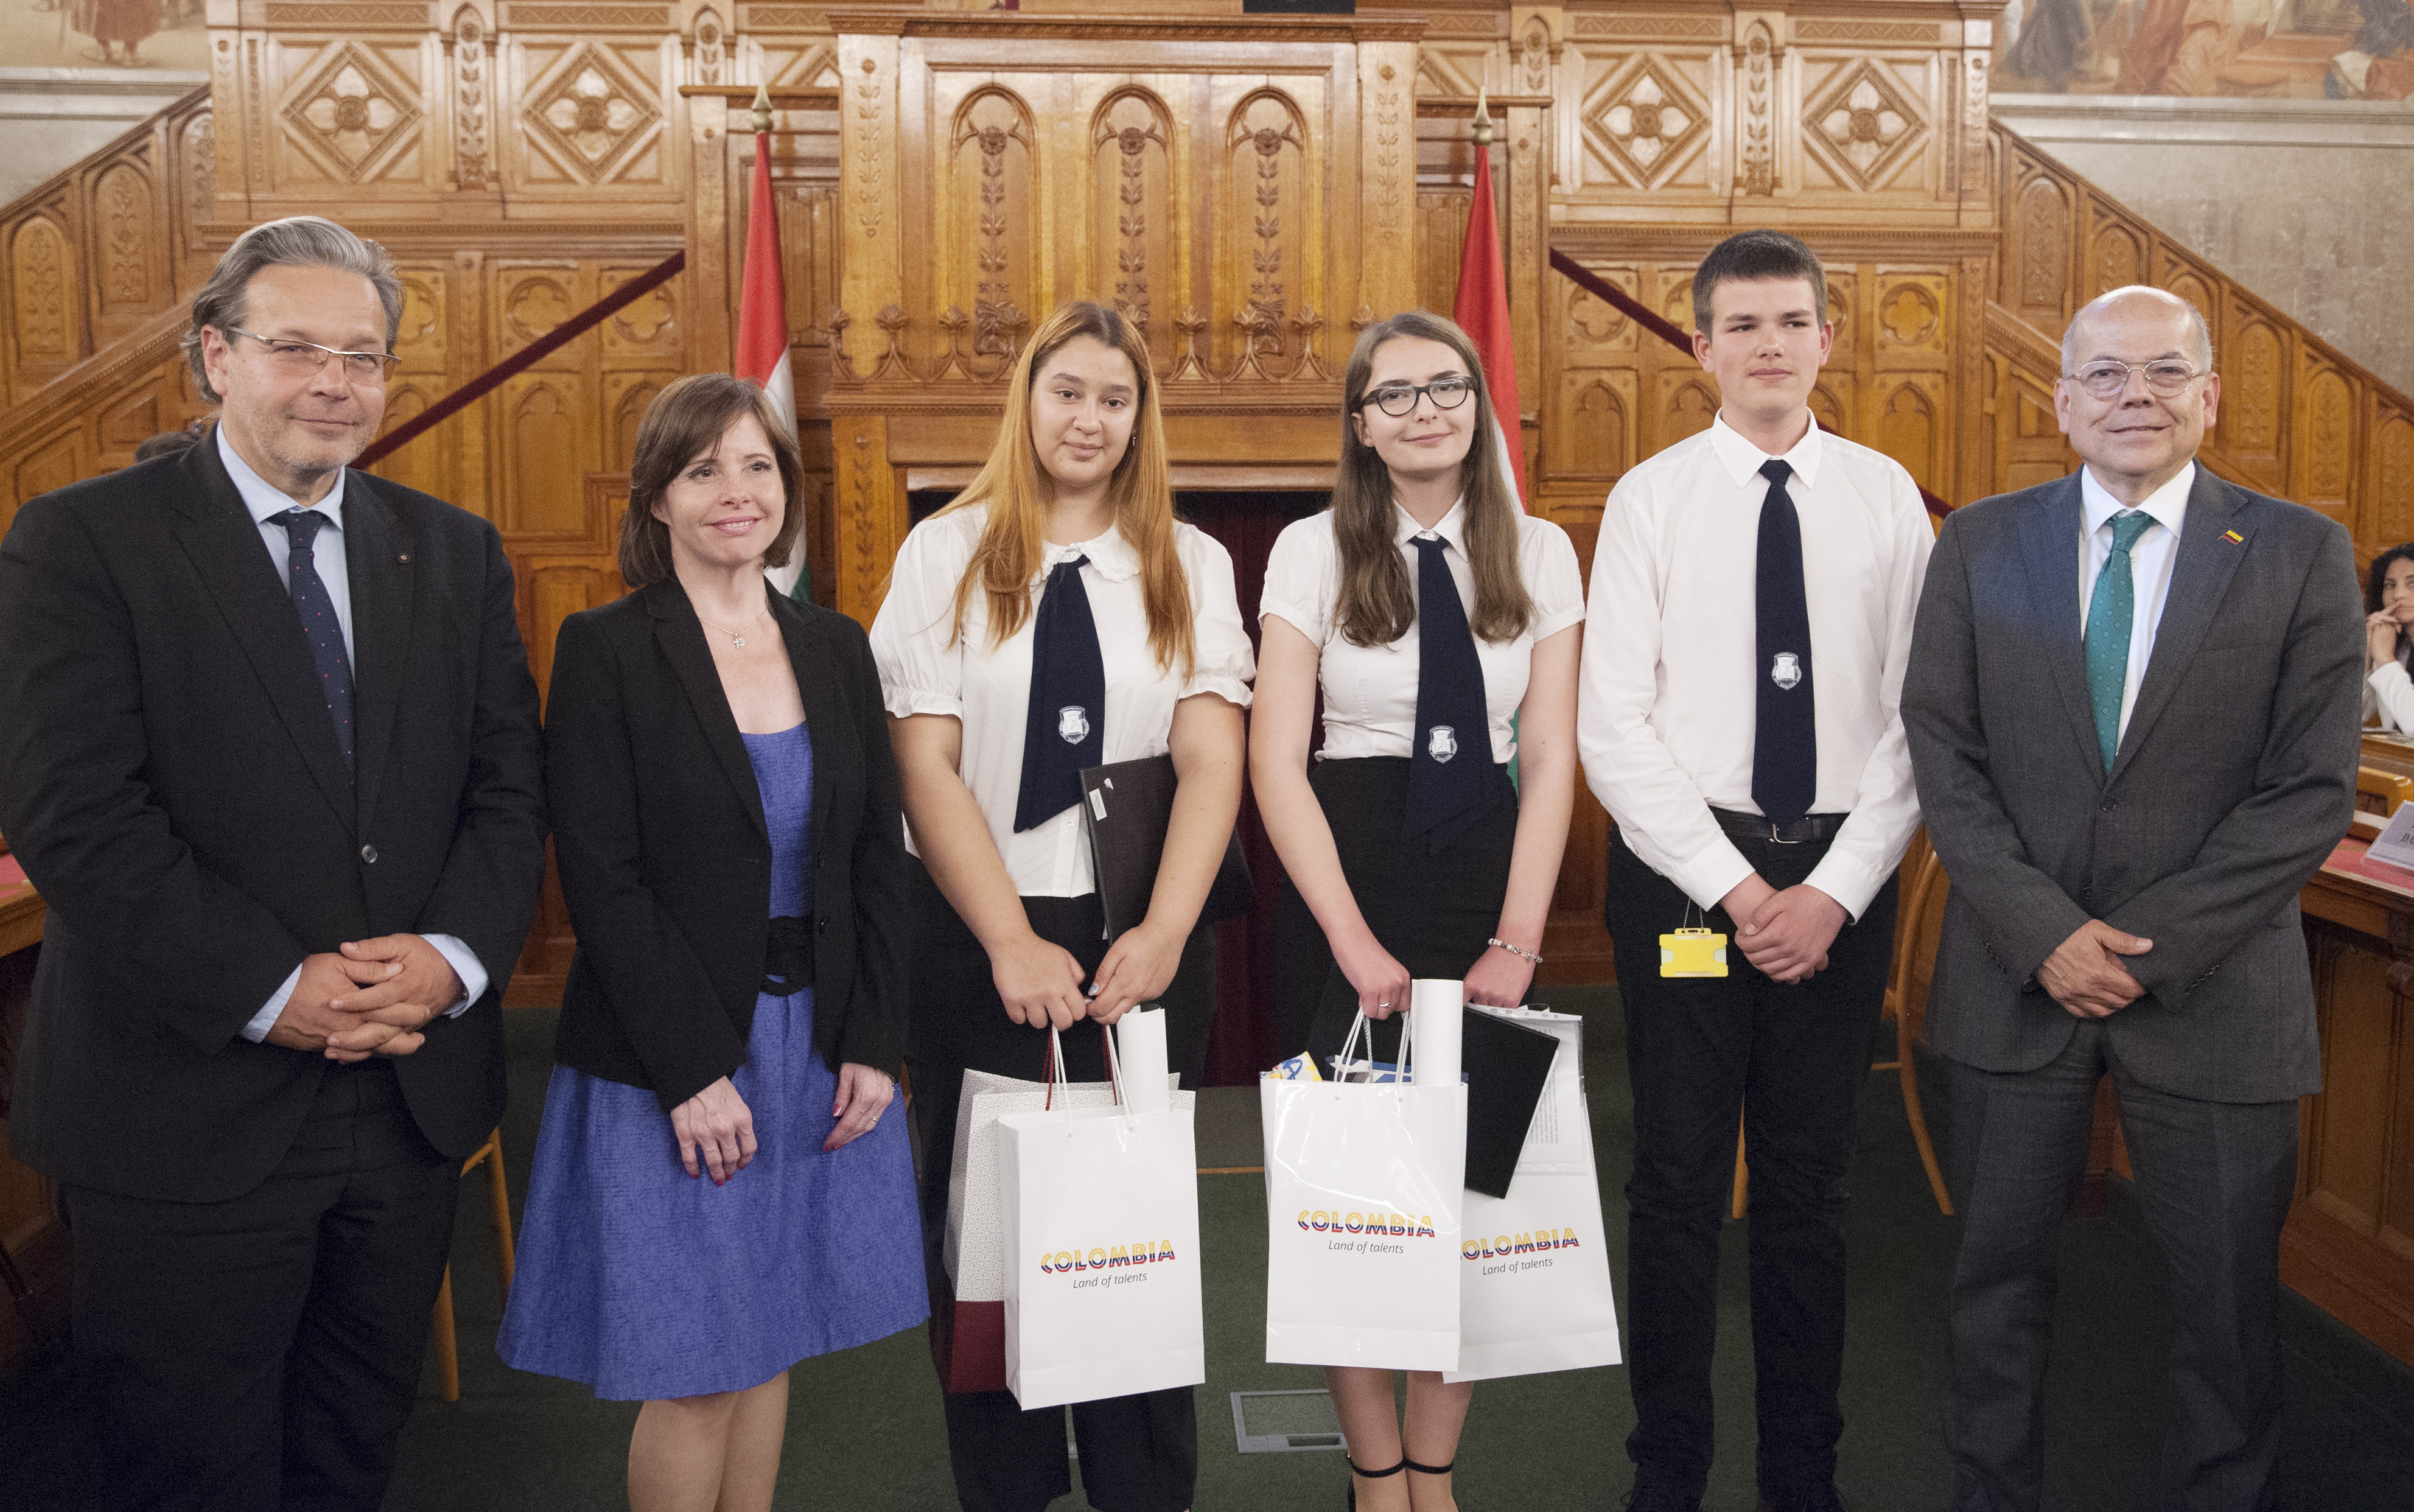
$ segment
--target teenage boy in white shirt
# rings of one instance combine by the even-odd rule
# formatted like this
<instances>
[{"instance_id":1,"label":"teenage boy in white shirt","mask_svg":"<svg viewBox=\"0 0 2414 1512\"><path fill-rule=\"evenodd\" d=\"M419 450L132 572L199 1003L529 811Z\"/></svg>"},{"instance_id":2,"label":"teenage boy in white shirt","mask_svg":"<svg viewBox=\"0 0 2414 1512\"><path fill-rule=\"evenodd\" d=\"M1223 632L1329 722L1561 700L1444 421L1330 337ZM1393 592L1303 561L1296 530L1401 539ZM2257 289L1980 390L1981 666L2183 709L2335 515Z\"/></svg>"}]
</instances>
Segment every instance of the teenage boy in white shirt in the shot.
<instances>
[{"instance_id":1,"label":"teenage boy in white shirt","mask_svg":"<svg viewBox=\"0 0 2414 1512\"><path fill-rule=\"evenodd\" d=\"M1751 1163L1751 1265L1761 1506L1770 1512L1828 1512L1843 1505L1835 1484L1845 1300L1842 1206L1856 1090L1866 1075L1892 950L1899 861L1919 816L1898 702L1932 532L1912 477L1888 457L1818 429L1806 402L1834 340L1818 257L1795 237L1762 230L1727 238L1706 257L1694 280L1695 354L1721 389L1713 426L1625 473L1606 502L1591 577L1579 706L1579 749L1587 780L1615 820L1604 916L1616 944L1635 1110L1635 1171L1629 1187L1632 1512L1696 1512L1710 1471L1718 1234L1733 1175L1739 1117ZM1728 937L1722 976L1664 976L1660 936L1701 925Z\"/></svg>"}]
</instances>

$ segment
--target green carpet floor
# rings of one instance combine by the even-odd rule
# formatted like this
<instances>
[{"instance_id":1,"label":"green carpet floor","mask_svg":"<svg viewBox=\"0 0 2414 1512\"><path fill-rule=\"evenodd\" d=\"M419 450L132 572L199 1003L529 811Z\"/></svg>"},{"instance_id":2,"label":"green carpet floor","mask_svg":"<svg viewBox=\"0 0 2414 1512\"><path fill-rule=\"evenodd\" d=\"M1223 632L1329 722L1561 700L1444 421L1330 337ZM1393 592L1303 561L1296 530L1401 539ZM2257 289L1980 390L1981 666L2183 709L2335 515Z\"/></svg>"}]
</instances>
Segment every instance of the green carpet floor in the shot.
<instances>
[{"instance_id":1,"label":"green carpet floor","mask_svg":"<svg viewBox=\"0 0 2414 1512\"><path fill-rule=\"evenodd\" d=\"M1957 1230L1930 1199L1891 1076L1873 1077L1863 1093L1850 1219L1853 1289L1840 1482L1865 1512L1942 1508L1947 1475L1937 1408L1944 1377L1943 1296ZM508 1371L492 1351L499 1303L482 1179L465 1186L454 1265L464 1394L452 1405L437 1400L432 1366L403 1443L390 1512L588 1512L620 1505L632 1405L594 1402L582 1386ZM2052 1369L2048 1506L2059 1512L2128 1512L2140 1505L2163 1407L2167 1315L2161 1269L2125 1193L2116 1189L2109 1217L2066 1226ZM927 1343L920 1329L796 1369L780 1505L835 1512L945 1512L954 1505ZM1338 1509L1346 1478L1337 1452L1237 1453L1229 1394L1320 1386L1319 1370L1263 1363L1264 1187L1254 1174L1200 1177L1209 1380L1199 1391L1201 1509ZM2414 1512L2414 1374L2291 1295L2284 1321L2288 1393L2282 1505L2293 1512ZM1620 1369L1490 1382L1479 1388L1459 1457L1458 1499L1467 1512L1617 1508L1629 1482L1622 1445L1632 1413ZM0 1507L63 1508L64 1395L57 1367L34 1366L0 1386ZM1614 1268L1623 1282L1623 1182L1632 1163L1623 1041L1613 989L1557 989L1543 996L1588 1019L1587 1074ZM1706 1505L1717 1512L1752 1507L1751 1363L1741 1224L1728 1225L1722 1271L1717 1462ZM521 1010L508 1015L513 1104L503 1130L515 1205L523 1190L548 1067L553 1014ZM1200 1100L1200 1164L1210 1167L1259 1164L1255 1090L1214 1089ZM1927 1067L1935 1139L1946 1139L1947 1102Z\"/></svg>"}]
</instances>

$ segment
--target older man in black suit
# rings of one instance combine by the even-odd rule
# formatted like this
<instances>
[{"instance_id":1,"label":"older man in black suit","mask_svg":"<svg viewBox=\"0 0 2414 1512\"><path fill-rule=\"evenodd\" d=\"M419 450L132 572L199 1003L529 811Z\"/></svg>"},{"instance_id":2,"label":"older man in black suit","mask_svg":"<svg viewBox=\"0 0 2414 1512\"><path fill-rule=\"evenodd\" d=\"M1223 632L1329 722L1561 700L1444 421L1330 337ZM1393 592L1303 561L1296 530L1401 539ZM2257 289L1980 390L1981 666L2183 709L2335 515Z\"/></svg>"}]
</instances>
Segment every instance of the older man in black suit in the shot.
<instances>
[{"instance_id":1,"label":"older man in black suit","mask_svg":"<svg viewBox=\"0 0 2414 1512\"><path fill-rule=\"evenodd\" d=\"M2280 1409L2276 1250L2296 1178L2297 1098L2320 1085L2314 999L2296 897L2350 823L2357 761L2362 607L2347 533L2316 512L2218 480L2194 458L2220 396L2202 318L2170 293L2136 286L2109 292L2080 311L2066 334L2056 410L2085 467L2075 476L1974 504L1947 518L1925 584L1901 704L1926 823L1952 884L1927 1018L1931 1040L1953 1065L1953 1162L1966 1214L1952 1297L1951 1442L1955 1512L2034 1512L2042 1490L2041 1399L2058 1220L2086 1155L2096 1081L2113 1076L2145 1222L2169 1265L2175 1313L2171 1411L2150 1505L2168 1512L2258 1512L2268 1505Z\"/></svg>"},{"instance_id":2,"label":"older man in black suit","mask_svg":"<svg viewBox=\"0 0 2414 1512\"><path fill-rule=\"evenodd\" d=\"M74 1334L91 1431L89 1507L373 1508L380 1501L416 1383L452 1230L459 1161L495 1125L504 1101L499 997L534 910L544 831L537 698L516 627L512 576L492 526L430 497L345 468L378 431L402 293L387 255L331 221L304 217L257 227L235 243L196 299L186 351L221 423L190 449L27 502L0 547L0 824L50 906L9 1134L12 1154L60 1182L75 1251Z\"/></svg>"}]
</instances>

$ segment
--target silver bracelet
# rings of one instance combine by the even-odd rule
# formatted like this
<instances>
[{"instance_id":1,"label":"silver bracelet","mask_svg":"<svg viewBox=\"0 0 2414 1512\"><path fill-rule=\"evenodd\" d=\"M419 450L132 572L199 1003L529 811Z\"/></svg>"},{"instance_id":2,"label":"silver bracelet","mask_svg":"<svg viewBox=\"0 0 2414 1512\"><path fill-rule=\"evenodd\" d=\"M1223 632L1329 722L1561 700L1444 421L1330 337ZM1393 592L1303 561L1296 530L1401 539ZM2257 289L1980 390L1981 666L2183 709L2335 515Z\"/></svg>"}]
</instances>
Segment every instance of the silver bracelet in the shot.
<instances>
[{"instance_id":1,"label":"silver bracelet","mask_svg":"<svg viewBox=\"0 0 2414 1512\"><path fill-rule=\"evenodd\" d=\"M1488 940L1488 946L1499 949L1527 961L1537 967L1543 964L1542 957L1496 937Z\"/></svg>"}]
</instances>

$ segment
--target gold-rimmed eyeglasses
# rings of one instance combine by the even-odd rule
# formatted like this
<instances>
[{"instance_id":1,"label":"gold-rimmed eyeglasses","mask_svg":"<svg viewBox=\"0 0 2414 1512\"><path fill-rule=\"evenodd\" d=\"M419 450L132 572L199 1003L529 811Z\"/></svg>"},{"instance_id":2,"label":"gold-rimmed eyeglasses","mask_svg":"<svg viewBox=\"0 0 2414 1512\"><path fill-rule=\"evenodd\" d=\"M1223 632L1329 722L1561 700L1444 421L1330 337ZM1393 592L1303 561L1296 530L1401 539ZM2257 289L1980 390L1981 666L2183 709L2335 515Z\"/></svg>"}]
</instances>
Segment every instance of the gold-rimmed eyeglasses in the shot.
<instances>
[{"instance_id":1,"label":"gold-rimmed eyeglasses","mask_svg":"<svg viewBox=\"0 0 2414 1512\"><path fill-rule=\"evenodd\" d=\"M2174 397L2184 392L2190 383L2204 374L2188 363L2174 359L2163 359L2141 365L2129 365L2110 358L2090 363L2075 372L2062 375L2098 399L2113 399L2125 393L2131 372L2141 374L2149 390L2160 397Z\"/></svg>"},{"instance_id":2,"label":"gold-rimmed eyeglasses","mask_svg":"<svg viewBox=\"0 0 2414 1512\"><path fill-rule=\"evenodd\" d=\"M398 362L398 357L389 352L367 352L340 351L299 339L266 337L229 325L225 331L261 342L274 367L281 373L297 378L315 376L322 370L330 358L338 360L344 376L350 382L383 384Z\"/></svg>"}]
</instances>

